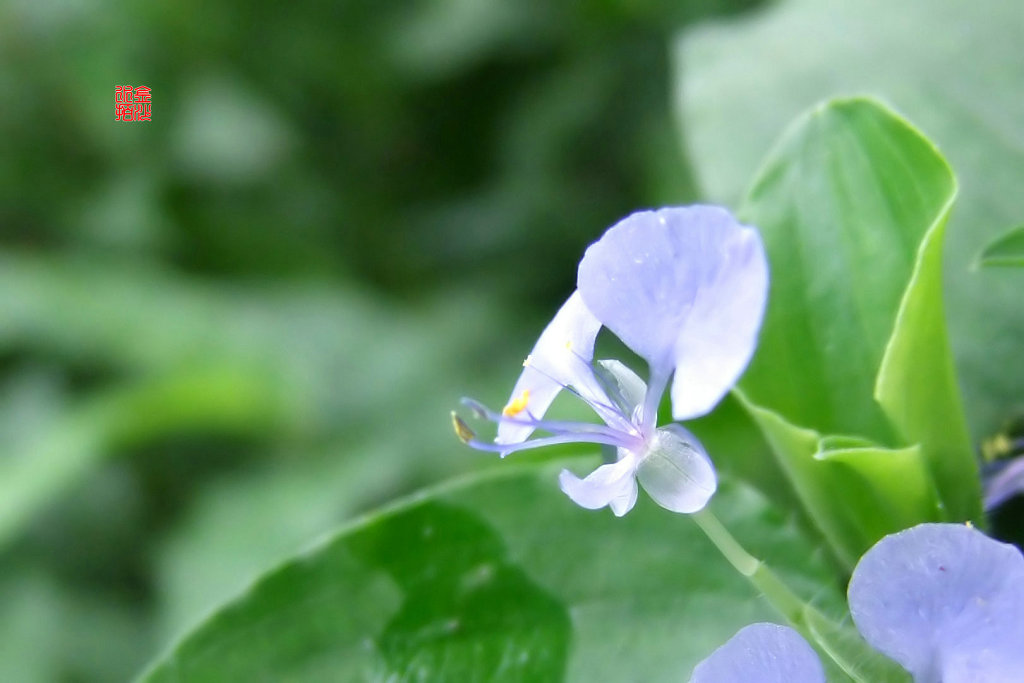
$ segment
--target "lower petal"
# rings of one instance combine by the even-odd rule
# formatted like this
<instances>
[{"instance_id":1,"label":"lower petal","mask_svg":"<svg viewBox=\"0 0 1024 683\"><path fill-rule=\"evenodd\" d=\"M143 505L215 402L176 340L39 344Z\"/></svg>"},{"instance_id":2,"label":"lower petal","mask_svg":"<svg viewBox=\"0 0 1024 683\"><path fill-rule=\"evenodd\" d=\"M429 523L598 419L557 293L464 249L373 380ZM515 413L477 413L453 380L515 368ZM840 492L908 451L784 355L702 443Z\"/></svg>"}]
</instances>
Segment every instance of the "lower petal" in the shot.
<instances>
[{"instance_id":1,"label":"lower petal","mask_svg":"<svg viewBox=\"0 0 1024 683\"><path fill-rule=\"evenodd\" d=\"M657 430L649 449L637 466L637 478L647 493L661 506L674 512L687 513L697 512L705 506L717 488L717 481L714 469L703 448L694 436L679 425L671 425Z\"/></svg>"},{"instance_id":2,"label":"lower petal","mask_svg":"<svg viewBox=\"0 0 1024 683\"><path fill-rule=\"evenodd\" d=\"M635 477L635 456L628 454L617 462L600 466L583 480L568 470L562 470L559 479L560 487L576 504L587 509L598 509L608 505L616 516L622 516L634 506L637 498L637 485Z\"/></svg>"}]
</instances>

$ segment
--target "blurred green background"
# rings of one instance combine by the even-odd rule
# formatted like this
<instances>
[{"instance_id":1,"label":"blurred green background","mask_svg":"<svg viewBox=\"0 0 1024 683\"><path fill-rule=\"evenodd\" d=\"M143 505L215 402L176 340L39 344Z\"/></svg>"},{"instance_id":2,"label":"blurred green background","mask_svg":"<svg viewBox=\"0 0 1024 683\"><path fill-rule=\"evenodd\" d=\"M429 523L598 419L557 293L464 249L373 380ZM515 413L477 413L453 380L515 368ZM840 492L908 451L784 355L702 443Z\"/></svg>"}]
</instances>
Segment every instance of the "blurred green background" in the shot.
<instances>
[{"instance_id":1,"label":"blurred green background","mask_svg":"<svg viewBox=\"0 0 1024 683\"><path fill-rule=\"evenodd\" d=\"M491 462L455 442L446 413L466 394L500 402L538 330L573 285L578 255L610 224L638 207L692 201L697 196L672 113L671 37L692 21L749 10L749 0L559 2L480 0L329 1L231 3L10 0L0 5L0 664L2 681L110 681L127 679L174 637L266 567L352 515L432 481ZM152 87L152 123L114 121L115 85Z\"/></svg>"}]
</instances>

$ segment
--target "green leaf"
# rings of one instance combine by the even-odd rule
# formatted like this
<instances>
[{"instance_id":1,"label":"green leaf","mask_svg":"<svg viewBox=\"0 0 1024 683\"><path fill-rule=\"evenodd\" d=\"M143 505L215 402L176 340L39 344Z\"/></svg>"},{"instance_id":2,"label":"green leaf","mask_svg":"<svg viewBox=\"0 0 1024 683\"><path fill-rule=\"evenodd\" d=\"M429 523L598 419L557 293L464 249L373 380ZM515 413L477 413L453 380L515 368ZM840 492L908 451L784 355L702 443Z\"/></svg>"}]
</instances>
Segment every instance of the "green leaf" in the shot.
<instances>
[{"instance_id":1,"label":"green leaf","mask_svg":"<svg viewBox=\"0 0 1024 683\"><path fill-rule=\"evenodd\" d=\"M344 522L394 496L396 482L409 473L408 445L398 434L382 435L378 433L326 445L321 450L291 454L261 467L207 483L179 522L159 544L154 580L158 602L158 633L165 638L173 637L205 616L211 607L239 594L272 563L291 555ZM420 432L421 459L432 460L439 450L451 451L452 434L444 433L444 446L430 443Z\"/></svg>"},{"instance_id":2,"label":"green leaf","mask_svg":"<svg viewBox=\"0 0 1024 683\"><path fill-rule=\"evenodd\" d=\"M1024 266L1024 225L1015 228L1005 233L986 245L977 260L977 265L984 266Z\"/></svg>"},{"instance_id":3,"label":"green leaf","mask_svg":"<svg viewBox=\"0 0 1024 683\"><path fill-rule=\"evenodd\" d=\"M919 249L913 275L904 295L876 382L875 396L904 442L918 444L927 461L944 509L942 518L956 521L971 520L982 521L981 488L977 464L964 418L947 337L942 301L942 249L946 220L952 205L951 198L926 234Z\"/></svg>"},{"instance_id":4,"label":"green leaf","mask_svg":"<svg viewBox=\"0 0 1024 683\"><path fill-rule=\"evenodd\" d=\"M751 170L769 149L779 129L813 103L841 92L869 92L885 98L935 139L955 169L962 188L949 228L945 257L945 291L950 337L970 425L975 437L996 432L1009 416L1009 407L1018 404L1024 380L1024 365L1019 362L1019 339L1024 338L1024 307L1020 306L1020 284L1000 273L969 270L975 256L1008 225L1019 223L1024 213L1024 149L1024 101L1015 85L1024 81L1019 37L1024 33L1024 14L1015 3L966 3L954 0L859 1L784 0L737 20L702 25L684 35L677 52L680 113L699 183L706 198L734 203L746 188Z\"/></svg>"},{"instance_id":5,"label":"green leaf","mask_svg":"<svg viewBox=\"0 0 1024 683\"><path fill-rule=\"evenodd\" d=\"M831 100L797 120L766 162L740 212L744 219L761 228L772 265L772 289L758 350L739 386L758 421L808 509L847 567L884 534L927 520L980 518L980 484L957 393L942 315L941 253L944 224L956 193L955 181L946 163L931 144L902 119L870 99ZM835 447L835 434L865 440L866 448ZM907 489L892 488L891 481L908 480Z\"/></svg>"},{"instance_id":6,"label":"green leaf","mask_svg":"<svg viewBox=\"0 0 1024 683\"><path fill-rule=\"evenodd\" d=\"M557 466L509 465L415 498L368 517L264 575L244 595L217 611L155 663L142 681L305 680L603 680L684 681L694 665L746 623L778 618L739 575L729 568L688 517L668 513L644 498L626 518L578 509L557 490ZM714 501L717 514L752 552L765 559L800 594L835 608L842 601L823 556L751 489L725 483ZM595 464L589 458L569 461L570 466Z\"/></svg>"},{"instance_id":7,"label":"green leaf","mask_svg":"<svg viewBox=\"0 0 1024 683\"><path fill-rule=\"evenodd\" d=\"M938 497L920 448L916 446L900 449L889 449L857 440L823 437L814 431L792 425L775 413L746 401L745 406L761 429L783 467L814 524L820 529L847 570L852 569L864 551L885 535L924 521L939 519Z\"/></svg>"},{"instance_id":8,"label":"green leaf","mask_svg":"<svg viewBox=\"0 0 1024 683\"><path fill-rule=\"evenodd\" d=\"M884 415L872 398L876 378L904 292L914 269L917 248L929 228L945 211L956 189L947 165L928 142L903 121L869 99L834 100L812 110L793 125L770 156L739 211L744 219L761 228L772 267L771 293L757 353L741 384L749 400L778 412L794 423L827 434L856 434L884 444L892 435Z\"/></svg>"}]
</instances>

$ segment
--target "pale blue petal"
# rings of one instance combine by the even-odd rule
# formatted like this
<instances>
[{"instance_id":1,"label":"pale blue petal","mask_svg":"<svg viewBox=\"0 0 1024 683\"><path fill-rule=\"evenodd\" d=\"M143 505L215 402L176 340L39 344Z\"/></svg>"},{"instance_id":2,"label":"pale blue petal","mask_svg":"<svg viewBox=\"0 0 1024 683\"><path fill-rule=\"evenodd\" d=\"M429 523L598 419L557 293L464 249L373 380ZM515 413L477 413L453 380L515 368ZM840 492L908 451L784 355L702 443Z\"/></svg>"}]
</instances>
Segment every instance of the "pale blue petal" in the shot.
<instances>
[{"instance_id":1,"label":"pale blue petal","mask_svg":"<svg viewBox=\"0 0 1024 683\"><path fill-rule=\"evenodd\" d=\"M675 349L675 373L671 390L673 418L683 420L698 417L710 411L742 375L754 353L768 295L768 267L763 245L757 231L741 228L721 244L722 258L719 269L711 275L695 299Z\"/></svg>"},{"instance_id":2,"label":"pale blue petal","mask_svg":"<svg viewBox=\"0 0 1024 683\"><path fill-rule=\"evenodd\" d=\"M984 506L986 510L992 510L1012 498L1024 492L1024 456L1018 456L1010 461L997 473L985 481L984 492Z\"/></svg>"},{"instance_id":3,"label":"pale blue petal","mask_svg":"<svg viewBox=\"0 0 1024 683\"><path fill-rule=\"evenodd\" d=\"M601 382L606 393L624 416L634 416L643 405L647 390L647 384L632 370L618 360L599 360L594 368L595 374ZM633 421L639 423L639 418Z\"/></svg>"},{"instance_id":4,"label":"pale blue petal","mask_svg":"<svg viewBox=\"0 0 1024 683\"><path fill-rule=\"evenodd\" d=\"M560 473L559 482L561 489L578 505L587 509L598 509L609 505L616 516L622 516L634 506L637 498L637 486L634 474L636 465L635 456L625 451L622 458L617 462L600 466L583 480L568 470L564 470Z\"/></svg>"},{"instance_id":5,"label":"pale blue petal","mask_svg":"<svg viewBox=\"0 0 1024 683\"><path fill-rule=\"evenodd\" d=\"M696 666L690 683L824 683L826 679L820 661L812 648L796 631L787 627L769 623L757 623L743 628L726 643Z\"/></svg>"},{"instance_id":6,"label":"pale blue petal","mask_svg":"<svg viewBox=\"0 0 1024 683\"><path fill-rule=\"evenodd\" d=\"M716 490L717 484L715 471L702 445L693 435L679 425L672 424L656 431L648 450L640 460L637 470L637 479L646 492L661 506L671 511L682 513L693 513L703 508Z\"/></svg>"},{"instance_id":7,"label":"pale blue petal","mask_svg":"<svg viewBox=\"0 0 1024 683\"><path fill-rule=\"evenodd\" d=\"M564 386L573 386L582 392L593 395L595 382L589 364L592 359L594 343L601 324L585 305L578 292L574 292L563 305L539 337L511 394L508 405L512 405L518 400L523 400L523 413L540 420ZM533 427L505 421L498 424L496 444L513 444L522 442L534 431Z\"/></svg>"},{"instance_id":8,"label":"pale blue petal","mask_svg":"<svg viewBox=\"0 0 1024 683\"><path fill-rule=\"evenodd\" d=\"M654 372L676 372L672 390L673 414L679 420L703 415L716 404L744 370L753 353L767 298L768 274L764 249L756 230L739 224L725 209L707 206L690 206L635 213L609 229L599 241L589 247L579 266L578 288L589 310L628 346L648 361Z\"/></svg>"},{"instance_id":9,"label":"pale blue petal","mask_svg":"<svg viewBox=\"0 0 1024 683\"><path fill-rule=\"evenodd\" d=\"M953 524L925 524L885 537L867 552L856 567L849 586L849 602L854 621L867 642L908 669L918 681L1008 683L1024 679L1024 558L1016 547L995 541L971 527Z\"/></svg>"}]
</instances>

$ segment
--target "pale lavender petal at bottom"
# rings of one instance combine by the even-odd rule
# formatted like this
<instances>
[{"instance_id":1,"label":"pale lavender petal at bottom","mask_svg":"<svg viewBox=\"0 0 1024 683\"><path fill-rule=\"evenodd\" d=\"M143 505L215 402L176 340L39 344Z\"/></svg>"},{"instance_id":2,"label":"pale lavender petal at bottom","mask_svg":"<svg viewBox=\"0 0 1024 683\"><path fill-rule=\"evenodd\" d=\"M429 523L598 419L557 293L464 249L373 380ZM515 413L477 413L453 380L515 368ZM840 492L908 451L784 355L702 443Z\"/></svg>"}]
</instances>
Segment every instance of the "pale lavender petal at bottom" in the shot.
<instances>
[{"instance_id":1,"label":"pale lavender petal at bottom","mask_svg":"<svg viewBox=\"0 0 1024 683\"><path fill-rule=\"evenodd\" d=\"M985 482L984 491L984 506L986 510L992 510L1011 498L1024 492L1024 456L1018 456L1012 460L1000 471Z\"/></svg>"},{"instance_id":2,"label":"pale lavender petal at bottom","mask_svg":"<svg viewBox=\"0 0 1024 683\"><path fill-rule=\"evenodd\" d=\"M594 343L601 324L587 308L578 292L574 292L563 305L539 337L511 394L508 405L537 419L542 418L561 389L569 385L587 390L595 383L588 365L593 356ZM495 444L513 444L522 442L534 431L534 427L507 422L499 422Z\"/></svg>"},{"instance_id":3,"label":"pale lavender petal at bottom","mask_svg":"<svg viewBox=\"0 0 1024 683\"><path fill-rule=\"evenodd\" d=\"M573 502L587 509L598 509L609 505L616 516L624 516L635 504L638 492L635 476L636 457L628 453L617 462L600 466L585 478L581 479L569 470L564 470L560 473L559 480L560 487Z\"/></svg>"},{"instance_id":4,"label":"pale lavender petal at bottom","mask_svg":"<svg viewBox=\"0 0 1024 683\"><path fill-rule=\"evenodd\" d=\"M646 492L662 507L674 512L685 513L697 512L705 506L717 488L716 474L710 460L699 441L689 432L680 426L673 424L657 430L645 454L640 460L637 470L637 479Z\"/></svg>"},{"instance_id":5,"label":"pale lavender petal at bottom","mask_svg":"<svg viewBox=\"0 0 1024 683\"><path fill-rule=\"evenodd\" d=\"M821 663L814 651L800 635L791 628L769 623L756 623L742 629L695 668L690 683L824 683L826 679Z\"/></svg>"},{"instance_id":6,"label":"pale lavender petal at bottom","mask_svg":"<svg viewBox=\"0 0 1024 683\"><path fill-rule=\"evenodd\" d=\"M867 642L905 667L920 682L966 683L971 682L1000 683L1024 680L1024 558L1016 547L993 540L973 528L955 524L925 524L885 537L866 553L857 566L849 584L849 603L854 621Z\"/></svg>"}]
</instances>

